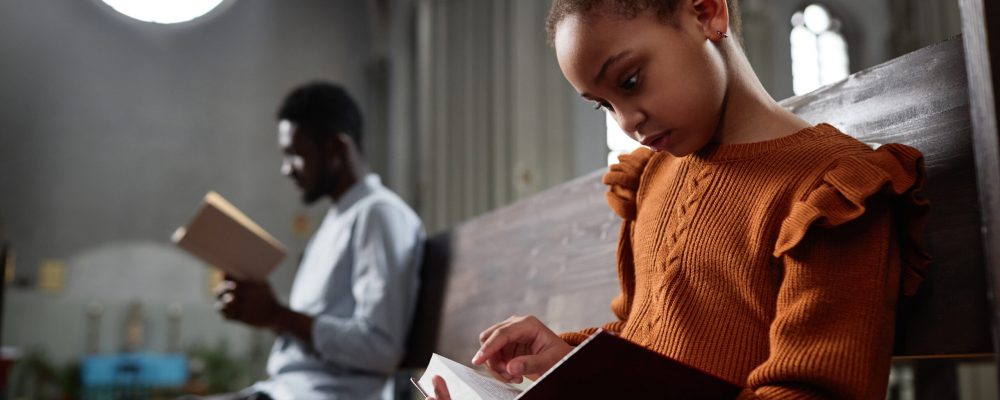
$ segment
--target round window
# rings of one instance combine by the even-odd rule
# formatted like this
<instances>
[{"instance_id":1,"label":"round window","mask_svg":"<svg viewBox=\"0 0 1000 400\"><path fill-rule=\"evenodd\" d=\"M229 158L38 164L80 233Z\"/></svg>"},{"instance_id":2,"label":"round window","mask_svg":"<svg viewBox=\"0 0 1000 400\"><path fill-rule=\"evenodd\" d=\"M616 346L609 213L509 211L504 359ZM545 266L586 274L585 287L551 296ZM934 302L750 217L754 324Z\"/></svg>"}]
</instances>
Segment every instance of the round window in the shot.
<instances>
[{"instance_id":1,"label":"round window","mask_svg":"<svg viewBox=\"0 0 1000 400\"><path fill-rule=\"evenodd\" d=\"M224 3L232 0L101 0L118 12L134 19L151 23L166 24L172 24L190 21L203 16L214 10Z\"/></svg>"}]
</instances>

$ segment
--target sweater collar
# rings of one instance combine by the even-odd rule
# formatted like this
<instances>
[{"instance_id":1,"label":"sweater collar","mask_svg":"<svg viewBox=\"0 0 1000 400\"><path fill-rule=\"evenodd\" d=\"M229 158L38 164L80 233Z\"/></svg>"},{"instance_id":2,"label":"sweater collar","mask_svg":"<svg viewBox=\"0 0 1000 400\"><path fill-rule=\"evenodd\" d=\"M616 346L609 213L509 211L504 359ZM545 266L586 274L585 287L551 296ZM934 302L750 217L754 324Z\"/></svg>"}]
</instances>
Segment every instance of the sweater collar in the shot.
<instances>
[{"instance_id":1,"label":"sweater collar","mask_svg":"<svg viewBox=\"0 0 1000 400\"><path fill-rule=\"evenodd\" d=\"M692 159L699 161L713 163L725 162L759 157L773 151L807 141L816 137L840 132L834 126L824 123L815 126L805 128L793 134L775 139L758 142L724 145L710 143L703 148L691 155Z\"/></svg>"}]
</instances>

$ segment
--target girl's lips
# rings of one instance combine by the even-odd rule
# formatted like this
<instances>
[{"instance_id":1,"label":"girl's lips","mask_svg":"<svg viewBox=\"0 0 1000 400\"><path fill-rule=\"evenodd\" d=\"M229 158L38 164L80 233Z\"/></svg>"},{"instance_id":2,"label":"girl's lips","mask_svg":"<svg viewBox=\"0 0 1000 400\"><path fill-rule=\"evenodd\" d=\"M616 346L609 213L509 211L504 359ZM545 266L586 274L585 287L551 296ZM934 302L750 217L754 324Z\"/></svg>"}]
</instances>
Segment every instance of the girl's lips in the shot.
<instances>
[{"instance_id":1,"label":"girl's lips","mask_svg":"<svg viewBox=\"0 0 1000 400\"><path fill-rule=\"evenodd\" d=\"M653 137L647 140L645 140L643 144L649 147L655 151L666 151L667 146L669 142L670 133L668 132L663 134Z\"/></svg>"}]
</instances>

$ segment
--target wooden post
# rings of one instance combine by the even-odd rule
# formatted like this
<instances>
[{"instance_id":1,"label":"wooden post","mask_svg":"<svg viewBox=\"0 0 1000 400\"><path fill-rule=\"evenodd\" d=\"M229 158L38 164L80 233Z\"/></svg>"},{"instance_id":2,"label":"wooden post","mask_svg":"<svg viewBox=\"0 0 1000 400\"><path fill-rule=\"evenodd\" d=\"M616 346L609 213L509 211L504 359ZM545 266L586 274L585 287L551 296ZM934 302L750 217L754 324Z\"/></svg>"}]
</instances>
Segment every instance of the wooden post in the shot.
<instances>
[{"instance_id":1,"label":"wooden post","mask_svg":"<svg viewBox=\"0 0 1000 400\"><path fill-rule=\"evenodd\" d=\"M0 343L2 343L2 323L3 317L5 289L7 284L7 268L9 268L8 263L8 252L9 244L0 238Z\"/></svg>"},{"instance_id":2,"label":"wooden post","mask_svg":"<svg viewBox=\"0 0 1000 400\"><path fill-rule=\"evenodd\" d=\"M1000 324L1000 239L1000 153L996 97L1000 79L1000 5L995 0L960 0L967 71L968 71L973 150L976 165L982 226L981 227L985 265L989 280L994 349L996 354L1000 354Z\"/></svg>"}]
</instances>

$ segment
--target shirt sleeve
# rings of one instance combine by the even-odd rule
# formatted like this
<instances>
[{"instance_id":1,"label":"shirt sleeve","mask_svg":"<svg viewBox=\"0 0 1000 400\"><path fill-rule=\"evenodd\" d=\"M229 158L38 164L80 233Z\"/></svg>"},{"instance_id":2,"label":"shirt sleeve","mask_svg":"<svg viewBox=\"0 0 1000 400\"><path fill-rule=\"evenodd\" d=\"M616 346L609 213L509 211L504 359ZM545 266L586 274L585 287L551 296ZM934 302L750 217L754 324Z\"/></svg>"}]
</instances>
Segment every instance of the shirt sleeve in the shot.
<instances>
[{"instance_id":1,"label":"shirt sleeve","mask_svg":"<svg viewBox=\"0 0 1000 400\"><path fill-rule=\"evenodd\" d=\"M418 273L425 235L419 222L412 222L416 218L386 204L376 204L360 217L354 228L351 249L353 253L352 292L355 302L353 316L345 318L322 314L314 318L313 333L313 346L323 359L345 367L372 372L391 373L397 366L404 352L406 336L412 319L418 287Z\"/></svg>"},{"instance_id":2,"label":"shirt sleeve","mask_svg":"<svg viewBox=\"0 0 1000 400\"><path fill-rule=\"evenodd\" d=\"M900 285L900 262L891 222L892 217L885 197L870 199L866 212L856 219L836 227L814 230L780 258L784 273L778 294L776 313L769 332L770 357L750 373L747 384L752 393L744 393L741 398L782 399L884 399L888 378L894 332L895 307Z\"/></svg>"}]
</instances>

